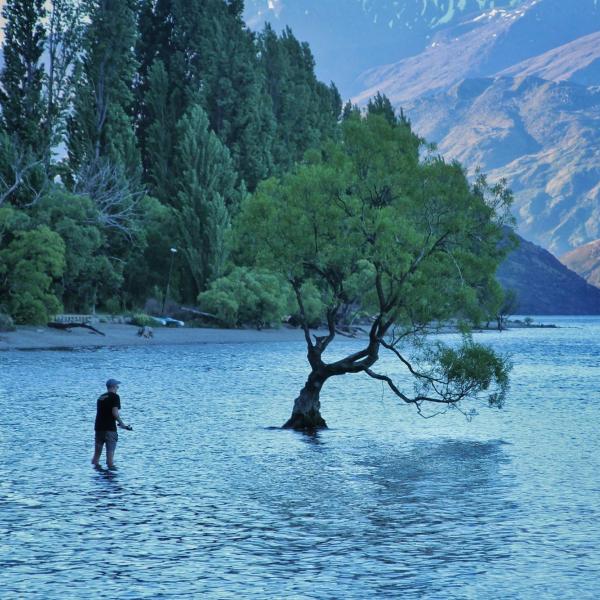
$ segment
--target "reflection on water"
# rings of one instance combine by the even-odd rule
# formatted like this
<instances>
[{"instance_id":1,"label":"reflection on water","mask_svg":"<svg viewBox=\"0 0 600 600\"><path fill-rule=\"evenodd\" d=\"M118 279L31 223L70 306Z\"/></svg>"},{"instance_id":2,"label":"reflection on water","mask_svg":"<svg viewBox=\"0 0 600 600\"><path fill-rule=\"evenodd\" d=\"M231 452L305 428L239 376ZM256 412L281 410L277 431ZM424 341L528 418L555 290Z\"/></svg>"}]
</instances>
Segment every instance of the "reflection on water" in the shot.
<instances>
[{"instance_id":1,"label":"reflection on water","mask_svg":"<svg viewBox=\"0 0 600 600\"><path fill-rule=\"evenodd\" d=\"M378 558L382 562L397 554L397 544L402 545L405 558L403 564L405 581L413 580L412 589L430 597L446 597L445 590L472 573L484 573L500 561L510 558L509 548L513 537L511 529L504 526L511 518L516 506L510 499L511 478L500 476L500 467L508 462L500 443L459 440L422 441L373 466L369 477L379 488L375 501L366 514L371 524L373 543L371 552L374 566ZM374 586L381 592L394 591L395 585L385 580L378 581L379 567L373 571ZM427 569L414 569L415 558L427 557ZM385 545L377 544L378 540L387 539ZM431 577L431 569L435 569L436 577Z\"/></svg>"},{"instance_id":2,"label":"reflection on water","mask_svg":"<svg viewBox=\"0 0 600 600\"><path fill-rule=\"evenodd\" d=\"M309 437L269 426L283 423L306 376L303 344L240 345L0 354L0 561L3 598L375 598L596 598L600 548L600 456L598 449L597 361L600 320L589 320L575 328L519 331L481 337L513 355L516 376L506 410L484 411L470 424L457 413L430 420L419 419L409 407L401 407L372 380L349 376L327 384L322 401L324 416L333 428ZM120 433L116 471L91 469L95 397L108 375L122 379L123 414L136 430ZM393 372L392 362L381 365Z\"/></svg>"}]
</instances>

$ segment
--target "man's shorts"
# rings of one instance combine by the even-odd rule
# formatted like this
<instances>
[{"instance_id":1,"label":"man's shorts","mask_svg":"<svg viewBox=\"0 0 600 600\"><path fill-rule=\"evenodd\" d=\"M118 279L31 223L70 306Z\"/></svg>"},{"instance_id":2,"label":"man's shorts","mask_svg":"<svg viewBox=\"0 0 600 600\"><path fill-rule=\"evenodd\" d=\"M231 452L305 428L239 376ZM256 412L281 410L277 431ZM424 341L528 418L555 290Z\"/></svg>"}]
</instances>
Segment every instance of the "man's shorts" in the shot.
<instances>
[{"instance_id":1,"label":"man's shorts","mask_svg":"<svg viewBox=\"0 0 600 600\"><path fill-rule=\"evenodd\" d=\"M95 443L101 447L106 443L107 452L113 452L115 451L118 439L118 435L117 431L95 431Z\"/></svg>"}]
</instances>

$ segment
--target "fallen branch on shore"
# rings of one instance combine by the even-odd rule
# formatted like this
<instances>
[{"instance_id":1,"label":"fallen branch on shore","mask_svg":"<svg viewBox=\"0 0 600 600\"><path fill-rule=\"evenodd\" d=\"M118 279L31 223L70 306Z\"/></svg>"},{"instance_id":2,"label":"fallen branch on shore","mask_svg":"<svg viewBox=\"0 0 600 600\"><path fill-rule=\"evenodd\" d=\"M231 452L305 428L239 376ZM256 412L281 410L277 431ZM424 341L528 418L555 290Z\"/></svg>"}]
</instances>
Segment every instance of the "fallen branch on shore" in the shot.
<instances>
[{"instance_id":1,"label":"fallen branch on shore","mask_svg":"<svg viewBox=\"0 0 600 600\"><path fill-rule=\"evenodd\" d=\"M82 323L68 323L52 322L48 322L47 325L49 328L53 328L65 331L68 331L73 328L85 328L90 330L95 333L100 335L105 336L105 334L92 326L88 324Z\"/></svg>"}]
</instances>

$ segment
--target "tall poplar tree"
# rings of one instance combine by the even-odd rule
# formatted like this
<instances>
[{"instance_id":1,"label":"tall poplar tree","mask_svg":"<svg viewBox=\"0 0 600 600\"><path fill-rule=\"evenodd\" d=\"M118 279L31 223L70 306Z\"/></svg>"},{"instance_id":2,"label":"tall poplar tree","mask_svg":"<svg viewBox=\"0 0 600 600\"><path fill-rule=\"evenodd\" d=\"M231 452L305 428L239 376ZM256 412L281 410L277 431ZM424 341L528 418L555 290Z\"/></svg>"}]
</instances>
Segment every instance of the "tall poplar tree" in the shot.
<instances>
[{"instance_id":1,"label":"tall poplar tree","mask_svg":"<svg viewBox=\"0 0 600 600\"><path fill-rule=\"evenodd\" d=\"M185 78L188 106L199 101L206 111L213 130L230 150L235 167L250 189L254 188L259 180L269 175L272 169L271 147L274 124L272 115L264 90L264 84L258 60L258 50L252 33L245 27L242 17L242 3L238 1L209 0L191 3L186 0L173 0L174 27L173 36L175 59L171 70L172 76Z\"/></svg>"},{"instance_id":2,"label":"tall poplar tree","mask_svg":"<svg viewBox=\"0 0 600 600\"><path fill-rule=\"evenodd\" d=\"M4 57L4 66L0 75L0 100L2 107L2 126L21 150L33 154L36 158L44 155L48 143L47 136L43 135L44 105L42 95L44 71L41 59L43 53L46 34L43 23L46 13L44 0L7 0L2 9L2 15L5 21L3 53Z\"/></svg>"},{"instance_id":3,"label":"tall poplar tree","mask_svg":"<svg viewBox=\"0 0 600 600\"><path fill-rule=\"evenodd\" d=\"M174 167L176 137L175 132L177 120L177 108L173 98L169 75L162 60L156 59L149 69L147 76L147 89L144 96L143 113L143 130L138 132L144 136L139 139L143 149L145 180L151 193L163 202L172 205L175 192L175 183L172 176L172 171Z\"/></svg>"},{"instance_id":4,"label":"tall poplar tree","mask_svg":"<svg viewBox=\"0 0 600 600\"><path fill-rule=\"evenodd\" d=\"M67 114L71 107L77 74L75 65L81 52L87 12L87 0L51 0L49 9L46 44L47 64L45 82L43 93L45 106L45 135L49 145L46 157L46 168L49 169L53 149L64 141Z\"/></svg>"},{"instance_id":5,"label":"tall poplar tree","mask_svg":"<svg viewBox=\"0 0 600 600\"><path fill-rule=\"evenodd\" d=\"M176 203L179 246L184 256L193 285L191 300L195 300L198 293L205 290L209 282L223 274L226 258L225 234L230 225L230 211L236 206L239 195L235 187L236 177L229 151L209 127L209 120L204 110L196 104L180 120L177 130L177 193Z\"/></svg>"},{"instance_id":6,"label":"tall poplar tree","mask_svg":"<svg viewBox=\"0 0 600 600\"><path fill-rule=\"evenodd\" d=\"M122 166L130 177L139 173L139 157L134 130L133 111L134 107L133 84L137 68L134 50L137 34L135 11L135 0L91 0L90 21L84 37L84 54L79 66L81 76L76 89L73 114L68 123L69 137L68 141L69 161L72 171L76 172L86 165L95 162L106 162Z\"/></svg>"},{"instance_id":7,"label":"tall poplar tree","mask_svg":"<svg viewBox=\"0 0 600 600\"><path fill-rule=\"evenodd\" d=\"M153 195L166 203L172 203L173 183L169 173L173 167L174 153L174 135L177 122L185 110L184 92L185 84L184 70L174 68L178 61L173 44L174 17L173 12L173 0L140 0L138 15L138 35L136 53L139 69L135 90L136 98L136 132L141 153L144 172L144 180Z\"/></svg>"},{"instance_id":8,"label":"tall poplar tree","mask_svg":"<svg viewBox=\"0 0 600 600\"><path fill-rule=\"evenodd\" d=\"M305 151L309 148L318 146L326 139L335 137L342 108L341 96L334 84L327 86L316 78L314 70L315 63L308 44L299 42L288 27L279 37L268 24L259 39L261 63L266 77L266 88L270 97L277 126L273 148L273 158L280 172L289 170L293 164L301 160Z\"/></svg>"}]
</instances>

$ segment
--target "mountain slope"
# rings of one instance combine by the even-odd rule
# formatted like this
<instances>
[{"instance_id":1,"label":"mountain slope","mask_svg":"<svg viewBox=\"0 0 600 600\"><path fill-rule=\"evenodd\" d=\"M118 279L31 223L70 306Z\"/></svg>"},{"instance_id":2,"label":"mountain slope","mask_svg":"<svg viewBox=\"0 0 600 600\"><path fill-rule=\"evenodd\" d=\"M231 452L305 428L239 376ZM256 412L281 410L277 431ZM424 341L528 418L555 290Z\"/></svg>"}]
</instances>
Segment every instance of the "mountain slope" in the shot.
<instances>
[{"instance_id":1,"label":"mountain slope","mask_svg":"<svg viewBox=\"0 0 600 600\"><path fill-rule=\"evenodd\" d=\"M555 82L564 81L569 81L587 86L592 86L600 83L600 30L591 34L583 36L567 44L560 46L540 55L519 63L498 73L498 76L518 77L533 76Z\"/></svg>"},{"instance_id":2,"label":"mountain slope","mask_svg":"<svg viewBox=\"0 0 600 600\"><path fill-rule=\"evenodd\" d=\"M576 3L559 0L530 0L511 10L494 9L474 15L438 32L420 54L366 71L359 77L365 88L353 98L360 104L379 91L386 94L394 104L399 104L436 91L443 91L466 78L497 76L517 65L598 32L600 28L600 5L594 0L580 0ZM587 45L580 41L575 47L568 47L570 64L579 64L595 40L590 39ZM600 70L593 66L585 84L600 84ZM598 51L592 48L591 63L600 58ZM559 57L550 55L549 61L554 65ZM583 59L583 65L588 66L588 59ZM509 72L508 75L517 76L518 72ZM527 70L524 63L521 70ZM565 48L559 54L565 54Z\"/></svg>"},{"instance_id":3,"label":"mountain slope","mask_svg":"<svg viewBox=\"0 0 600 600\"><path fill-rule=\"evenodd\" d=\"M398 106L402 106L419 134L436 143L444 157L461 161L471 173L479 166L494 179L505 177L515 193L515 209L519 233L559 255L600 237L600 3L593 0L566 2L559 0L530 0L511 10L494 9L466 18L439 32L423 52L394 64L374 69L363 75L367 89L355 98L362 102L377 91L382 91Z\"/></svg>"},{"instance_id":4,"label":"mountain slope","mask_svg":"<svg viewBox=\"0 0 600 600\"><path fill-rule=\"evenodd\" d=\"M422 98L404 105L416 131L427 139L437 141L440 152L450 159L457 159L472 170L479 165L494 179L506 177L515 194L515 209L519 233L559 255L600 236L600 88L588 88L568 82L555 83L533 77L517 79L505 77L494 79L465 80L448 91Z\"/></svg>"},{"instance_id":5,"label":"mountain slope","mask_svg":"<svg viewBox=\"0 0 600 600\"><path fill-rule=\"evenodd\" d=\"M575 249L561 257L561 262L584 278L591 284L600 288L600 240L596 240L581 247Z\"/></svg>"},{"instance_id":6,"label":"mountain slope","mask_svg":"<svg viewBox=\"0 0 600 600\"><path fill-rule=\"evenodd\" d=\"M569 269L543 248L521 239L519 247L505 260L498 270L498 279L505 289L512 289L516 291L519 306L517 312L526 315L548 315L552 314L577 315L600 315L600 289L588 284L584 279Z\"/></svg>"}]
</instances>

